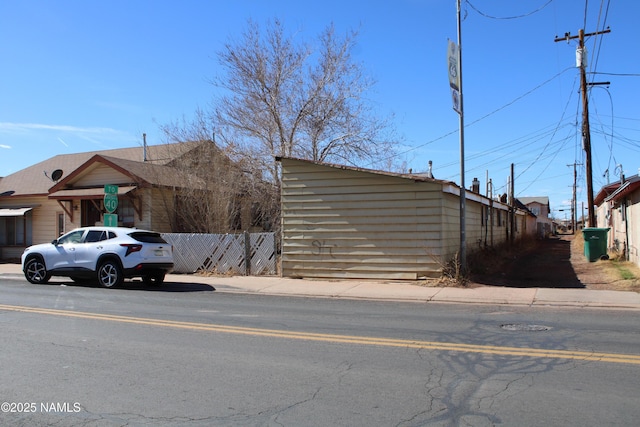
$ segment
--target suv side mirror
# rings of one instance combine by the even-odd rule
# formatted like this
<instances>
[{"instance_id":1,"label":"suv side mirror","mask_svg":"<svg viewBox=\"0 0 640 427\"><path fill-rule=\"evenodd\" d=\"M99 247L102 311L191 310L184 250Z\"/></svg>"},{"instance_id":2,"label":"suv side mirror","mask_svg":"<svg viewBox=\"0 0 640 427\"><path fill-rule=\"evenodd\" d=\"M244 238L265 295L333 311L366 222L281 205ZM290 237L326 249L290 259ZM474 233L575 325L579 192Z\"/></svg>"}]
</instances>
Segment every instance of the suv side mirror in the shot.
<instances>
[{"instance_id":1,"label":"suv side mirror","mask_svg":"<svg viewBox=\"0 0 640 427\"><path fill-rule=\"evenodd\" d=\"M51 243L52 244L55 246L58 246L58 239L54 239Z\"/></svg>"}]
</instances>

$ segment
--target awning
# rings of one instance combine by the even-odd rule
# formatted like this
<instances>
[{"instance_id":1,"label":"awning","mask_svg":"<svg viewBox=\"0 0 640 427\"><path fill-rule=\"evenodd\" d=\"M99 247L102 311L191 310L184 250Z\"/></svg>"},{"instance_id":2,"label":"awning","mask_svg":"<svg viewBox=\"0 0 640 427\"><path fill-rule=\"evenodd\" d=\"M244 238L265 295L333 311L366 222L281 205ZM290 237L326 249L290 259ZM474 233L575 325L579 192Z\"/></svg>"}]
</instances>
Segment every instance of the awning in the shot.
<instances>
[{"instance_id":1,"label":"awning","mask_svg":"<svg viewBox=\"0 0 640 427\"><path fill-rule=\"evenodd\" d=\"M47 196L52 199L62 200L85 199L100 199L104 197L104 187L98 187L100 188L77 189L63 190L57 191ZM136 186L122 186L118 188L118 195L124 195L137 188Z\"/></svg>"},{"instance_id":2,"label":"awning","mask_svg":"<svg viewBox=\"0 0 640 427\"><path fill-rule=\"evenodd\" d=\"M30 207L24 207L22 208L0 208L0 217L11 217L24 216L25 213L32 210L34 208Z\"/></svg>"}]
</instances>

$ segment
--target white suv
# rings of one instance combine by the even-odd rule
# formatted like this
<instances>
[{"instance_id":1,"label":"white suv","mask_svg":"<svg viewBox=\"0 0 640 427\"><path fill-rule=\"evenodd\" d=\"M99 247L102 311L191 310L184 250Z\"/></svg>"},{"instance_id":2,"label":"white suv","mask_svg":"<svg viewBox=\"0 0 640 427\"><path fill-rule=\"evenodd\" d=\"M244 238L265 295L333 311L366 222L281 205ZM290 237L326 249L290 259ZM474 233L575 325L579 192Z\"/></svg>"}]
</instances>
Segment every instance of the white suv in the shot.
<instances>
[{"instance_id":1,"label":"white suv","mask_svg":"<svg viewBox=\"0 0 640 427\"><path fill-rule=\"evenodd\" d=\"M23 272L28 281L35 284L47 283L51 276L66 276L75 281L89 280L97 280L100 285L109 288L121 285L125 278L141 277L146 284L161 284L164 280L165 274L173 269L173 258L172 247L156 232L130 228L110 227L84 227L73 230L50 243L34 245L26 248L21 258Z\"/></svg>"}]
</instances>

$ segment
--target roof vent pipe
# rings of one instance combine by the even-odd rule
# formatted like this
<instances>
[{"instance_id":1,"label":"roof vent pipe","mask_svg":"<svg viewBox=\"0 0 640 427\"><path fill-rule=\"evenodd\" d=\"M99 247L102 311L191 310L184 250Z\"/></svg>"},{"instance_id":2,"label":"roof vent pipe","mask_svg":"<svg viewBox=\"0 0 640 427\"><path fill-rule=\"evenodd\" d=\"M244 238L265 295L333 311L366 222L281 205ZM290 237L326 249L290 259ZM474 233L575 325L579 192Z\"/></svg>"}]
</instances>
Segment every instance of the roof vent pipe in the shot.
<instances>
[{"instance_id":1,"label":"roof vent pipe","mask_svg":"<svg viewBox=\"0 0 640 427\"><path fill-rule=\"evenodd\" d=\"M426 173L427 178L432 178L433 180L432 166L432 162L433 161L429 160L428 164L428 168L427 175Z\"/></svg>"},{"instance_id":2,"label":"roof vent pipe","mask_svg":"<svg viewBox=\"0 0 640 427\"><path fill-rule=\"evenodd\" d=\"M146 162L147 160L147 148L146 137L146 133L143 133L143 162Z\"/></svg>"},{"instance_id":3,"label":"roof vent pipe","mask_svg":"<svg viewBox=\"0 0 640 427\"><path fill-rule=\"evenodd\" d=\"M619 169L620 179L620 185L623 185L625 181L625 177L623 169L622 164L618 164L616 167L615 171L618 172Z\"/></svg>"}]
</instances>

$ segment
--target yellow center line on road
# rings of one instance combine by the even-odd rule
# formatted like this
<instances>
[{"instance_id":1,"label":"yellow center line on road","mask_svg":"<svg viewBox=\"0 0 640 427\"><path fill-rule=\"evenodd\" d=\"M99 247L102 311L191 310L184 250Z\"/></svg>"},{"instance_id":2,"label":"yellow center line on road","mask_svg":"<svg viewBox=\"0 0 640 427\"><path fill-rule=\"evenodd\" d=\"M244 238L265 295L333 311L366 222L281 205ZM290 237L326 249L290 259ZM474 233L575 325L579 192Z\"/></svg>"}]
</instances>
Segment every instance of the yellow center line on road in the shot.
<instances>
[{"instance_id":1,"label":"yellow center line on road","mask_svg":"<svg viewBox=\"0 0 640 427\"><path fill-rule=\"evenodd\" d=\"M4 305L0 304L0 310L106 321L134 324L213 332L314 341L393 347L411 348L438 351L477 353L518 357L566 359L640 365L640 355L562 350L467 344L396 339L373 337L299 332L269 329L229 326L217 324L210 324L124 316L41 308L22 306Z\"/></svg>"}]
</instances>

